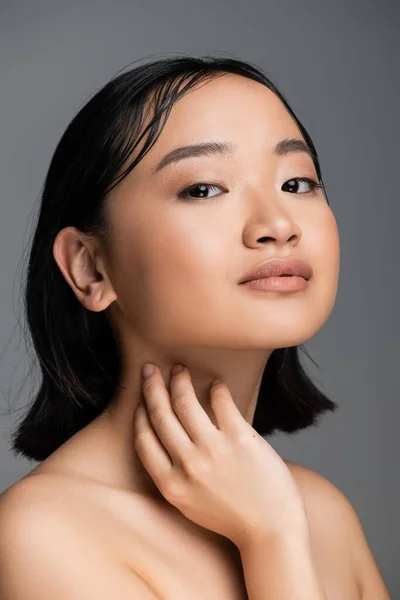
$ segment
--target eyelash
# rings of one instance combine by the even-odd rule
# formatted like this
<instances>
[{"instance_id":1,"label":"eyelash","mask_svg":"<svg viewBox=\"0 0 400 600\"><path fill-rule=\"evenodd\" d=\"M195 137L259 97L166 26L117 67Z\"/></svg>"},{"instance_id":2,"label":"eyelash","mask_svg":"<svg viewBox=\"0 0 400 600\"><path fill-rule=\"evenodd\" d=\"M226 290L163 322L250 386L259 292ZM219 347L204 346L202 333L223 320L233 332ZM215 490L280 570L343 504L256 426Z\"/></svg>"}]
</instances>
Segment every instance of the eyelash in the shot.
<instances>
[{"instance_id":1,"label":"eyelash","mask_svg":"<svg viewBox=\"0 0 400 600\"><path fill-rule=\"evenodd\" d=\"M215 184L211 184L200 182L191 185L190 187L186 188L178 194L179 198L186 201L205 200L210 200L215 196L208 198L193 198L188 195L189 191L197 187L203 186L210 188L219 188L221 187ZM298 195L301 195L314 192L317 189L322 189L323 185L310 178L304 177L295 177L288 180L285 183L292 181L297 181L309 183L311 186L311 192L303 192ZM288 192L291 193L296 193L294 192Z\"/></svg>"}]
</instances>

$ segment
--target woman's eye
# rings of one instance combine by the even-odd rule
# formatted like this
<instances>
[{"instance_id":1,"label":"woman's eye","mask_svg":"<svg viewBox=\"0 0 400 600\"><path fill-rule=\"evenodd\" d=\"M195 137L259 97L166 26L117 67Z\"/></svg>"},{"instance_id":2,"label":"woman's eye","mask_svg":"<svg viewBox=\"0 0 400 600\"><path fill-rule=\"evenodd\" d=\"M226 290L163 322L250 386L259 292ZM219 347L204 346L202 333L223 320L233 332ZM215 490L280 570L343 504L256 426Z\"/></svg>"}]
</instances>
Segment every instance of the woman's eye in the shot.
<instances>
[{"instance_id":1,"label":"woman's eye","mask_svg":"<svg viewBox=\"0 0 400 600\"><path fill-rule=\"evenodd\" d=\"M289 180L283 184L282 189L286 185L293 189L283 190L284 191L288 191L292 193L298 193L302 194L306 193L311 192L318 188L322 188L322 184L313 180L309 178L303 177L297 177ZM299 192L299 184L296 182L305 183L311 188Z\"/></svg>"},{"instance_id":2,"label":"woman's eye","mask_svg":"<svg viewBox=\"0 0 400 600\"><path fill-rule=\"evenodd\" d=\"M211 196L207 196L207 189L221 189L220 187L212 184L201 183L197 183L179 193L178 197L182 199L190 199L194 198L190 194L191 190L195 190L196 196L198 198L208 198Z\"/></svg>"}]
</instances>

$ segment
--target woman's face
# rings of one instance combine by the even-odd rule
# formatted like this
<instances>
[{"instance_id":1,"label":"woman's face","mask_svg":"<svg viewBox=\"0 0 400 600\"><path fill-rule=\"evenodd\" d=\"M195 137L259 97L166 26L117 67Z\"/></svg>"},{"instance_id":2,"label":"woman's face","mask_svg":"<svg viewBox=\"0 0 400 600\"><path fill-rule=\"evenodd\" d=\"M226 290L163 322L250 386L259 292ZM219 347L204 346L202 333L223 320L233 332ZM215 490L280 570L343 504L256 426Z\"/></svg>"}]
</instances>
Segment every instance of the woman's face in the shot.
<instances>
[{"instance_id":1,"label":"woman's face","mask_svg":"<svg viewBox=\"0 0 400 600\"><path fill-rule=\"evenodd\" d=\"M301 344L313 336L326 322L334 305L339 275L339 239L336 221L322 190L300 182L293 187L284 184L296 177L307 177L319 182L313 162L307 152L294 152L280 157L273 153L274 145L286 138L303 139L297 126L283 104L267 87L244 77L228 74L193 89L174 105L163 130L155 145L133 170L110 194L108 198L112 230L111 253L108 258L108 273L117 298L105 311L119 332L160 348L187 347L209 347L229 349L273 349ZM273 257L295 257L308 261L313 269L313 276L305 290L289 293L254 291L238 283L248 270ZM218 153L188 158L172 163L154 172L164 155L181 146L212 141L231 144L233 153ZM189 188L186 199L181 193Z\"/></svg>"}]
</instances>

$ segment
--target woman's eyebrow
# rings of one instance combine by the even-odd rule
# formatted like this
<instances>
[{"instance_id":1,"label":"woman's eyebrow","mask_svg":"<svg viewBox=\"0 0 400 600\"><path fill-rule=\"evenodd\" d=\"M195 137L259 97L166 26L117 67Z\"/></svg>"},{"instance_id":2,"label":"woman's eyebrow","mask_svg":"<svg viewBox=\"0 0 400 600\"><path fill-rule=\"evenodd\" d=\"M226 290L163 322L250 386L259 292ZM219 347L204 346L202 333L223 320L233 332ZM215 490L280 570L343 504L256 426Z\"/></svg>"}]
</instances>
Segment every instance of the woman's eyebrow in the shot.
<instances>
[{"instance_id":1,"label":"woman's eyebrow","mask_svg":"<svg viewBox=\"0 0 400 600\"><path fill-rule=\"evenodd\" d=\"M208 141L205 142L182 146L174 149L165 155L153 170L153 174L155 174L168 165L172 163L176 163L187 158L217 154L233 155L236 145L226 141ZM305 152L313 159L311 151L303 140L296 138L287 138L278 142L273 149L273 154L280 156L295 152Z\"/></svg>"}]
</instances>

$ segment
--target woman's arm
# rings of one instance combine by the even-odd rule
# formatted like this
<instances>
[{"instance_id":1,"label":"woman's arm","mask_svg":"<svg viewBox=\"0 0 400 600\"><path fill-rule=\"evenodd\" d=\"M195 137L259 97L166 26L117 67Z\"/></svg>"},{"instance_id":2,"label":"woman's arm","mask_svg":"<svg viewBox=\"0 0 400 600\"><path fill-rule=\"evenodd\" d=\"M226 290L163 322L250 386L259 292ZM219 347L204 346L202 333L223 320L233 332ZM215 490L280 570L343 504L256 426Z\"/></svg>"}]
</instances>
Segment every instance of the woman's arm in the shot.
<instances>
[{"instance_id":1,"label":"woman's arm","mask_svg":"<svg viewBox=\"0 0 400 600\"><path fill-rule=\"evenodd\" d=\"M311 522L315 538L330 548L333 555L341 557L341 561L348 564L351 573L360 591L360 600L390 600L390 596L366 537L362 524L354 507L345 494L329 480L318 473L301 465L288 461L287 463L296 482L302 494Z\"/></svg>"},{"instance_id":2,"label":"woman's arm","mask_svg":"<svg viewBox=\"0 0 400 600\"><path fill-rule=\"evenodd\" d=\"M253 542L240 551L243 569L249 600L328 600L327 596L321 581L317 574L312 558L310 544L305 540L303 535L289 535L285 536L273 536Z\"/></svg>"},{"instance_id":3,"label":"woman's arm","mask_svg":"<svg viewBox=\"0 0 400 600\"><path fill-rule=\"evenodd\" d=\"M331 548L333 555L340 556L342 561L347 563L360 591L359 596L353 600L389 600L390 596L367 540L359 518L353 506L344 493L325 477L301 465L288 461L288 465L303 496L308 513L312 519L312 527L315 537ZM273 544L274 550L264 541L249 543L247 554L241 553L244 572L250 600L285 599L285 594L292 599L314 598L312 594L313 586L318 579L313 568L312 556L303 537L296 534L285 540L275 538ZM317 590L315 598L326 598L323 594L319 597ZM298 586L297 595L292 595Z\"/></svg>"},{"instance_id":4,"label":"woman's arm","mask_svg":"<svg viewBox=\"0 0 400 600\"><path fill-rule=\"evenodd\" d=\"M345 508L347 512L347 540L352 550L353 560L354 567L356 571L356 576L362 591L361 596L361 600L390 600L389 592L386 586L379 568L368 542L360 520L356 512L350 503L346 503Z\"/></svg>"}]
</instances>

